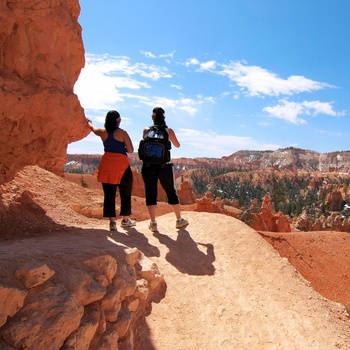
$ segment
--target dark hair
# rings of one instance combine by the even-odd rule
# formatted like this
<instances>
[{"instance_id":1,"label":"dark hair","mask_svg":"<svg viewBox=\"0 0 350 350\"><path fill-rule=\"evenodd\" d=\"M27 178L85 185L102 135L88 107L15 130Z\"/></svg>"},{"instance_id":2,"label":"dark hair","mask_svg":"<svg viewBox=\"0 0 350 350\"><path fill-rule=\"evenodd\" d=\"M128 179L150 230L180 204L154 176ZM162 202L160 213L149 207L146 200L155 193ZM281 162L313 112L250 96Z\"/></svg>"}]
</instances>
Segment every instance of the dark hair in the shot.
<instances>
[{"instance_id":1,"label":"dark hair","mask_svg":"<svg viewBox=\"0 0 350 350\"><path fill-rule=\"evenodd\" d=\"M110 110L112 111L107 112L104 126L107 132L116 130L117 128L117 121L120 117L120 115L117 111L113 110Z\"/></svg>"},{"instance_id":2,"label":"dark hair","mask_svg":"<svg viewBox=\"0 0 350 350\"><path fill-rule=\"evenodd\" d=\"M163 108L159 107L155 107L153 110L154 115L155 113L154 124L160 126L166 125L165 120L165 115L164 117L165 112Z\"/></svg>"}]
</instances>

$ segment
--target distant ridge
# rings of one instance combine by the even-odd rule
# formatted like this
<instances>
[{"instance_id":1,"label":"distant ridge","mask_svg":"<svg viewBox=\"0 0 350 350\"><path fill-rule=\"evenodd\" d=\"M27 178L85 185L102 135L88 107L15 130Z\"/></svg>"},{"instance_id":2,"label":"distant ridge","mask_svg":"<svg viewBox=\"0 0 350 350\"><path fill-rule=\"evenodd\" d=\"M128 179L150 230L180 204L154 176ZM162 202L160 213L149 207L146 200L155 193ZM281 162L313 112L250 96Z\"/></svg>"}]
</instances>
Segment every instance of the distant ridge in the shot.
<instances>
[{"instance_id":1,"label":"distant ridge","mask_svg":"<svg viewBox=\"0 0 350 350\"><path fill-rule=\"evenodd\" d=\"M338 171L347 172L350 168L350 151L337 151L326 153L320 153L315 151L289 147L290 148L279 149L274 151L270 150L259 151L249 150L240 150L228 156L224 156L220 158L209 158L204 157L192 158L180 157L172 160L176 167L188 170L198 168L218 167L231 170L234 169L242 171L257 170L262 170L268 168L273 168L276 170L290 171L301 170L309 172L322 171ZM75 168L80 167L89 169L97 167L102 155L82 154L68 154L64 171L68 172ZM129 156L132 167L140 167L141 163L136 152Z\"/></svg>"}]
</instances>

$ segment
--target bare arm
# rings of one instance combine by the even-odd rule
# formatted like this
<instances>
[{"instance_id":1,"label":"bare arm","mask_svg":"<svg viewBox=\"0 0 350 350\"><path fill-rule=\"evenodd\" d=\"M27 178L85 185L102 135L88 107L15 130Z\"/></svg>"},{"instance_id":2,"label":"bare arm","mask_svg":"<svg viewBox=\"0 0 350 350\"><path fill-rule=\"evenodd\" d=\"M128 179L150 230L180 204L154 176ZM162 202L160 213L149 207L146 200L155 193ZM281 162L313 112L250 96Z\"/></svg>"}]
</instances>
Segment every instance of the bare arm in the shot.
<instances>
[{"instance_id":1,"label":"bare arm","mask_svg":"<svg viewBox=\"0 0 350 350\"><path fill-rule=\"evenodd\" d=\"M173 129L169 128L168 127L168 132L169 138L173 145L177 148L181 147L180 146L180 144Z\"/></svg>"},{"instance_id":2,"label":"bare arm","mask_svg":"<svg viewBox=\"0 0 350 350\"><path fill-rule=\"evenodd\" d=\"M103 133L105 133L106 132L104 128L97 128L93 125L91 120L88 119L87 122L88 122L88 126L93 133L98 136L102 137Z\"/></svg>"},{"instance_id":3,"label":"bare arm","mask_svg":"<svg viewBox=\"0 0 350 350\"><path fill-rule=\"evenodd\" d=\"M129 135L128 134L124 129L123 132L123 141L124 141L127 153L132 153L134 152L134 148L131 140Z\"/></svg>"}]
</instances>

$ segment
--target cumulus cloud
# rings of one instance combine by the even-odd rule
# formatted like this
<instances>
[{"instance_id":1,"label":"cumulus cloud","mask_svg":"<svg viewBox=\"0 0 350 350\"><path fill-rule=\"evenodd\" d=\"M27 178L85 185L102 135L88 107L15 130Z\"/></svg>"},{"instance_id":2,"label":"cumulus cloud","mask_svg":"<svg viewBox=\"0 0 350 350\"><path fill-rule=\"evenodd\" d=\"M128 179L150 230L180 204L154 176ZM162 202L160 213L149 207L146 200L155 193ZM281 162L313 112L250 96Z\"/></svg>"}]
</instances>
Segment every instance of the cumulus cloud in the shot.
<instances>
[{"instance_id":1,"label":"cumulus cloud","mask_svg":"<svg viewBox=\"0 0 350 350\"><path fill-rule=\"evenodd\" d=\"M198 59L194 58L190 58L192 59L188 59L184 64L186 67L195 66L196 66L198 71L200 72L207 71L215 71L215 70L217 67L217 63L215 60L211 60L203 62L200 62Z\"/></svg>"},{"instance_id":2,"label":"cumulus cloud","mask_svg":"<svg viewBox=\"0 0 350 350\"><path fill-rule=\"evenodd\" d=\"M200 61L196 58L191 58L187 60L184 65L188 67L191 66L195 66L200 65Z\"/></svg>"},{"instance_id":3,"label":"cumulus cloud","mask_svg":"<svg viewBox=\"0 0 350 350\"><path fill-rule=\"evenodd\" d=\"M280 100L278 105L274 106L269 106L262 109L266 112L272 116L277 118L282 119L296 125L305 124L306 120L300 117L300 115L306 115L315 116L321 114L332 116L338 116L342 114L334 111L332 104L328 102L313 101L295 102L290 102L286 100Z\"/></svg>"},{"instance_id":4,"label":"cumulus cloud","mask_svg":"<svg viewBox=\"0 0 350 350\"><path fill-rule=\"evenodd\" d=\"M143 88L150 89L150 84L145 79L152 81L156 81L163 78L169 78L173 77L166 67L154 65L148 65L144 63L132 63L129 58L122 56L98 55L86 54L86 63L80 74L79 78L74 87L74 91L79 97L80 102L84 108L97 110L102 109L107 109L111 108L118 102L124 101L123 94L119 91L122 89L130 89L135 90Z\"/></svg>"},{"instance_id":5,"label":"cumulus cloud","mask_svg":"<svg viewBox=\"0 0 350 350\"><path fill-rule=\"evenodd\" d=\"M318 82L298 75L291 76L286 79L281 78L276 74L258 66L251 66L238 62L232 62L229 64L225 64L221 65L222 69L218 74L226 76L232 81L240 87L242 91L251 96L262 96L266 95L268 96L291 95L303 92L310 92L332 87L334 87L326 83Z\"/></svg>"},{"instance_id":6,"label":"cumulus cloud","mask_svg":"<svg viewBox=\"0 0 350 350\"><path fill-rule=\"evenodd\" d=\"M202 71L211 71L215 70L216 66L216 61L212 60L211 61L207 61L200 64L199 69Z\"/></svg>"}]
</instances>

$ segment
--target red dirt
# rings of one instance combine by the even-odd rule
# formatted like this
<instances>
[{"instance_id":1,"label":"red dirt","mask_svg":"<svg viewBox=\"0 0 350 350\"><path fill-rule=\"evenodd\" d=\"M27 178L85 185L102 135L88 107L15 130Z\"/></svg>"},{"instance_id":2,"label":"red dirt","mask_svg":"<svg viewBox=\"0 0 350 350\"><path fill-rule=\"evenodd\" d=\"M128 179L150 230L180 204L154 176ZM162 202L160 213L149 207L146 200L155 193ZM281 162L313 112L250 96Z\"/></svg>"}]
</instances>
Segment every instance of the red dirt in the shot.
<instances>
[{"instance_id":1,"label":"red dirt","mask_svg":"<svg viewBox=\"0 0 350 350\"><path fill-rule=\"evenodd\" d=\"M17 174L14 180L1 186L0 217L0 247L6 264L20 257L15 244L25 245L28 241L27 255L34 259L31 250L41 251L62 249L62 255L70 244L73 250L77 240L94 249L103 240L141 249L158 265L164 274L167 287L166 297L154 305L151 313L142 328L144 332L135 349L151 350L220 349L224 350L239 349L304 349L313 350L350 349L350 324L343 306L349 309L350 265L350 234L335 232L298 232L286 233L256 232L239 220L220 214L192 212L193 207L183 206L184 216L191 221L187 229L178 231L174 228L174 216L166 203L160 203L158 209L158 225L160 232L154 235L147 229L148 215L142 198L132 197L133 216L137 221L137 226L126 233L119 229L112 235L107 232L108 221L101 219L102 197L101 190L91 184L86 188L61 178L38 167L27 167ZM60 242L60 236L67 238L64 242Z\"/></svg>"}]
</instances>

